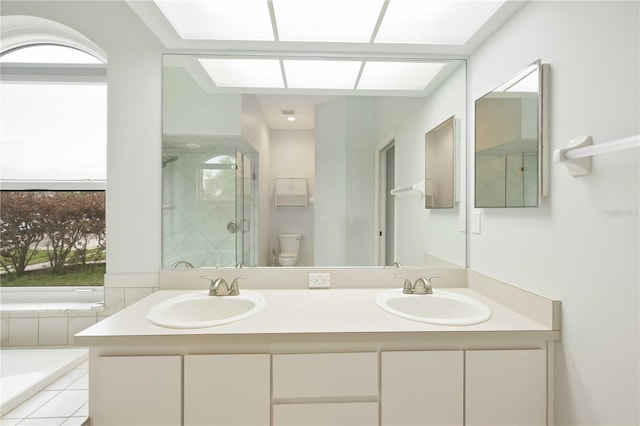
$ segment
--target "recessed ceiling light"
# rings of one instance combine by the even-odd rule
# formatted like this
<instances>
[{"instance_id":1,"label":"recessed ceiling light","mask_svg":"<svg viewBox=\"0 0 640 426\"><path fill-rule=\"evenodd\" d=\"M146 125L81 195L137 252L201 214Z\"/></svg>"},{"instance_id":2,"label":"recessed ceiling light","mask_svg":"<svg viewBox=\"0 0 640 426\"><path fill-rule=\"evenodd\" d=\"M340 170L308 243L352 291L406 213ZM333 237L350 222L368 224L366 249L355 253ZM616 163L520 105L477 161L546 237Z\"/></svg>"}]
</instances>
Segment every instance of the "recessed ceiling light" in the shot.
<instances>
[{"instance_id":1,"label":"recessed ceiling light","mask_svg":"<svg viewBox=\"0 0 640 426\"><path fill-rule=\"evenodd\" d=\"M280 41L307 41L330 42L369 42L374 31L384 0L313 0L309 1L293 0L272 0L277 28Z\"/></svg>"},{"instance_id":2,"label":"recessed ceiling light","mask_svg":"<svg viewBox=\"0 0 640 426\"><path fill-rule=\"evenodd\" d=\"M361 66L361 61L342 61L320 60L283 60L289 88L318 89L353 89Z\"/></svg>"},{"instance_id":3,"label":"recessed ceiling light","mask_svg":"<svg viewBox=\"0 0 640 426\"><path fill-rule=\"evenodd\" d=\"M295 112L294 110L288 109L286 110L282 110L283 117L284 115L286 119L286 120L292 122L296 121Z\"/></svg>"},{"instance_id":4,"label":"recessed ceiling light","mask_svg":"<svg viewBox=\"0 0 640 426\"><path fill-rule=\"evenodd\" d=\"M503 5L504 0L477 0L473 1L457 0L393 0L388 3L385 15L375 39L375 43L406 43L463 45L470 39L491 16Z\"/></svg>"},{"instance_id":5,"label":"recessed ceiling light","mask_svg":"<svg viewBox=\"0 0 640 426\"><path fill-rule=\"evenodd\" d=\"M276 59L210 59L202 58L198 60L217 86L222 87L272 88L284 88L284 85L279 61Z\"/></svg>"},{"instance_id":6,"label":"recessed ceiling light","mask_svg":"<svg viewBox=\"0 0 640 426\"><path fill-rule=\"evenodd\" d=\"M367 90L424 90L430 81L438 74L445 64L438 62L373 62L366 62L357 88Z\"/></svg>"},{"instance_id":7,"label":"recessed ceiling light","mask_svg":"<svg viewBox=\"0 0 640 426\"><path fill-rule=\"evenodd\" d=\"M206 0L177 1L172 0L153 0L182 39L237 40L255 40L274 41L274 36L267 0L238 0L228 1Z\"/></svg>"}]
</instances>

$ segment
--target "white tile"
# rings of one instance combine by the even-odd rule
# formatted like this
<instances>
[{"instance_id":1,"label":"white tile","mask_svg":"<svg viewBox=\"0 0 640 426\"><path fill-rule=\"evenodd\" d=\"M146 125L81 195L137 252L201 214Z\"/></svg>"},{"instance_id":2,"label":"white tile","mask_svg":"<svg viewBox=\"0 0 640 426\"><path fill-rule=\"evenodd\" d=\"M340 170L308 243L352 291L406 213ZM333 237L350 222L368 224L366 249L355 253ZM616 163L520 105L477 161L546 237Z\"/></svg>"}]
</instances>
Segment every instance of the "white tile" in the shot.
<instances>
[{"instance_id":1,"label":"white tile","mask_svg":"<svg viewBox=\"0 0 640 426\"><path fill-rule=\"evenodd\" d=\"M60 426L66 421L66 417L57 417L53 418L31 418L22 420L17 426Z\"/></svg>"},{"instance_id":2,"label":"white tile","mask_svg":"<svg viewBox=\"0 0 640 426\"><path fill-rule=\"evenodd\" d=\"M67 318L68 314L66 310L44 310L38 312L38 317L41 318Z\"/></svg>"},{"instance_id":3,"label":"white tile","mask_svg":"<svg viewBox=\"0 0 640 426\"><path fill-rule=\"evenodd\" d=\"M48 346L55 345L66 345L68 342L68 320L65 316L64 318L39 318L39 345L44 345Z\"/></svg>"},{"instance_id":4,"label":"white tile","mask_svg":"<svg viewBox=\"0 0 640 426\"><path fill-rule=\"evenodd\" d=\"M95 319L97 315L97 311L94 309L73 309L68 311L68 314L69 318L82 317L92 317Z\"/></svg>"},{"instance_id":5,"label":"white tile","mask_svg":"<svg viewBox=\"0 0 640 426\"><path fill-rule=\"evenodd\" d=\"M84 369L85 373L86 374L84 374L77 379L77 380L67 387L68 390L89 390L88 371ZM79 370L82 371L84 370Z\"/></svg>"},{"instance_id":6,"label":"white tile","mask_svg":"<svg viewBox=\"0 0 640 426\"><path fill-rule=\"evenodd\" d=\"M78 333L96 323L97 318L95 315L92 317L73 317L69 318L68 327L68 342L73 344L74 335Z\"/></svg>"},{"instance_id":7,"label":"white tile","mask_svg":"<svg viewBox=\"0 0 640 426\"><path fill-rule=\"evenodd\" d=\"M100 316L110 315L123 309L125 305L125 295L124 288L104 288L105 302L105 306L103 311L97 315Z\"/></svg>"},{"instance_id":8,"label":"white tile","mask_svg":"<svg viewBox=\"0 0 640 426\"><path fill-rule=\"evenodd\" d=\"M0 321L1 328L0 329L0 345L3 346L9 346L9 321L8 317L6 318L2 318Z\"/></svg>"},{"instance_id":9,"label":"white tile","mask_svg":"<svg viewBox=\"0 0 640 426\"><path fill-rule=\"evenodd\" d=\"M19 310L15 311L10 311L9 314L9 318L38 318L38 313L37 311L29 310Z\"/></svg>"},{"instance_id":10,"label":"white tile","mask_svg":"<svg viewBox=\"0 0 640 426\"><path fill-rule=\"evenodd\" d=\"M70 417L81 407L88 402L88 390L65 390L60 392L54 397L30 415L29 418L47 418L56 416L65 417Z\"/></svg>"},{"instance_id":11,"label":"white tile","mask_svg":"<svg viewBox=\"0 0 640 426\"><path fill-rule=\"evenodd\" d=\"M86 421L87 421L87 416L82 416L84 417L72 417L66 420L62 425L63 426L83 426Z\"/></svg>"},{"instance_id":12,"label":"white tile","mask_svg":"<svg viewBox=\"0 0 640 426\"><path fill-rule=\"evenodd\" d=\"M0 425L5 426L13 426L18 424L22 419L11 419L4 417L3 416L0 420Z\"/></svg>"},{"instance_id":13,"label":"white tile","mask_svg":"<svg viewBox=\"0 0 640 426\"><path fill-rule=\"evenodd\" d=\"M38 318L9 318L9 346L34 346L38 344Z\"/></svg>"},{"instance_id":14,"label":"white tile","mask_svg":"<svg viewBox=\"0 0 640 426\"><path fill-rule=\"evenodd\" d=\"M86 360L80 364L75 368L77 369L88 369L89 367L89 362L90 361Z\"/></svg>"},{"instance_id":15,"label":"white tile","mask_svg":"<svg viewBox=\"0 0 640 426\"><path fill-rule=\"evenodd\" d=\"M27 418L28 416L54 397L60 392L57 391L41 391L11 411L2 418L3 418L17 419L15 418L22 419Z\"/></svg>"},{"instance_id":16,"label":"white tile","mask_svg":"<svg viewBox=\"0 0 640 426\"><path fill-rule=\"evenodd\" d=\"M89 404L88 403L84 405L72 415L75 417L88 417L89 413Z\"/></svg>"},{"instance_id":17,"label":"white tile","mask_svg":"<svg viewBox=\"0 0 640 426\"><path fill-rule=\"evenodd\" d=\"M64 390L68 388L72 384L85 374L88 374L87 370L81 369L73 369L46 387L45 390Z\"/></svg>"}]
</instances>

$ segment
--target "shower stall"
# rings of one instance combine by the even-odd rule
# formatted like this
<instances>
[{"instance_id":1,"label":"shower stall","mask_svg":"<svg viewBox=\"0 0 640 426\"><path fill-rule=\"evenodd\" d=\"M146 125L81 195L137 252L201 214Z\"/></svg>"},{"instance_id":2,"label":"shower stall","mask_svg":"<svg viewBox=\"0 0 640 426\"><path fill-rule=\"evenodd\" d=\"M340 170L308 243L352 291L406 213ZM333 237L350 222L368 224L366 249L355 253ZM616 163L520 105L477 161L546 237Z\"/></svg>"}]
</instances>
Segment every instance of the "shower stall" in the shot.
<instances>
[{"instance_id":1,"label":"shower stall","mask_svg":"<svg viewBox=\"0 0 640 426\"><path fill-rule=\"evenodd\" d=\"M168 268L178 261L187 261L195 267L221 267L256 266L257 216L257 190L258 154L244 141L218 137L207 140L191 141L187 143L164 143L162 181L163 212L162 217L162 268Z\"/></svg>"}]
</instances>

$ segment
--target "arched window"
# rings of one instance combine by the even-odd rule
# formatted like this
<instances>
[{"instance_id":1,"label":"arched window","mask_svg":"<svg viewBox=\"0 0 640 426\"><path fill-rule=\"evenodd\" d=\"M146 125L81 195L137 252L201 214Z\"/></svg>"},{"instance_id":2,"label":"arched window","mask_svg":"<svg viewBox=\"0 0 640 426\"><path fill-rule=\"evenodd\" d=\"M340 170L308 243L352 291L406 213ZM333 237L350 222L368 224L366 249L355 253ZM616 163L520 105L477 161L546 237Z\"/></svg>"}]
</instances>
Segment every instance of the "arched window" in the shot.
<instances>
[{"instance_id":1,"label":"arched window","mask_svg":"<svg viewBox=\"0 0 640 426\"><path fill-rule=\"evenodd\" d=\"M64 45L57 36L51 43L45 37L39 41L30 38L30 43L17 45L11 40L3 44L11 48L0 53L1 80L0 101L0 127L2 131L0 141L0 190L2 236L0 255L3 277L1 286L101 285L105 271L105 218L107 103L106 64L94 54L80 49L77 42Z\"/></svg>"},{"instance_id":2,"label":"arched window","mask_svg":"<svg viewBox=\"0 0 640 426\"><path fill-rule=\"evenodd\" d=\"M201 169L202 177L202 201L235 201L236 173L236 157L229 155L223 154L212 157L203 164Z\"/></svg>"}]
</instances>

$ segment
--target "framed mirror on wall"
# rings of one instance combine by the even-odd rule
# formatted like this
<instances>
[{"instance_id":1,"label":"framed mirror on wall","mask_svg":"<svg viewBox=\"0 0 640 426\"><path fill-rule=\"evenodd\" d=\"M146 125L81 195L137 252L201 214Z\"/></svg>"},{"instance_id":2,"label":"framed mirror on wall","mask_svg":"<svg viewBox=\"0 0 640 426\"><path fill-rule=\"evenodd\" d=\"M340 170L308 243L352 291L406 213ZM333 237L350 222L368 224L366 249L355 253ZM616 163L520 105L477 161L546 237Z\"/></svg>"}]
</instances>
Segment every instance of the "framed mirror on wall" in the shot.
<instances>
[{"instance_id":1,"label":"framed mirror on wall","mask_svg":"<svg viewBox=\"0 0 640 426\"><path fill-rule=\"evenodd\" d=\"M278 266L283 251L282 235L298 235L296 266L351 267L392 266L396 261L404 266L436 265L424 259L439 260L438 267L464 267L466 263L466 238L459 228L459 215L464 214L464 204L428 216L423 199L419 194L396 199L391 196L391 205L379 204L380 182L376 157L379 144L393 132L394 154L386 191L425 179L425 133L455 114L463 124L466 111L466 61L457 59L421 59L349 58L325 59L297 57L231 57L224 55L169 54L163 56L163 267L167 268L182 259L197 267ZM281 178L297 178L306 180L307 202L292 208L276 207L276 185ZM351 82L313 81L300 82L293 78L314 77L314 72L296 73L297 68L310 65L317 67L350 65L355 71ZM282 60L285 67L273 67L276 78L282 70L288 78L265 83L254 61L264 61L265 67ZM456 140L455 163L464 165L466 161L465 140ZM375 250L381 238L389 236L391 258L380 256ZM247 73L231 72L226 67L242 65L243 59L251 62ZM454 182L466 182L465 167L456 167ZM390 221L378 220L389 208L393 210ZM229 76L245 79L230 83ZM465 188L457 188L462 200Z\"/></svg>"},{"instance_id":2,"label":"framed mirror on wall","mask_svg":"<svg viewBox=\"0 0 640 426\"><path fill-rule=\"evenodd\" d=\"M455 159L456 143L455 116L452 116L425 134L425 209L453 208L455 200L455 175L456 163Z\"/></svg>"},{"instance_id":3,"label":"framed mirror on wall","mask_svg":"<svg viewBox=\"0 0 640 426\"><path fill-rule=\"evenodd\" d=\"M549 66L538 60L504 83L475 101L475 208L538 207L542 196L548 195L548 154L547 131L548 101L547 90Z\"/></svg>"}]
</instances>

